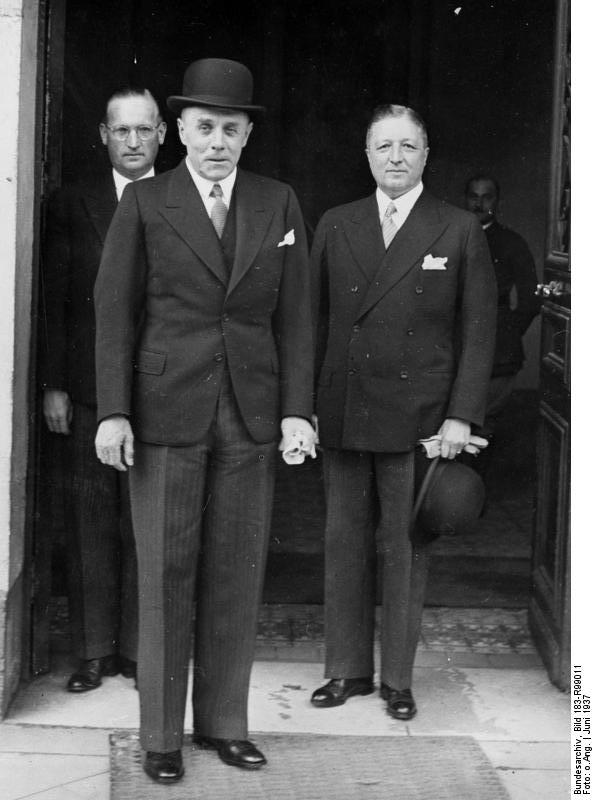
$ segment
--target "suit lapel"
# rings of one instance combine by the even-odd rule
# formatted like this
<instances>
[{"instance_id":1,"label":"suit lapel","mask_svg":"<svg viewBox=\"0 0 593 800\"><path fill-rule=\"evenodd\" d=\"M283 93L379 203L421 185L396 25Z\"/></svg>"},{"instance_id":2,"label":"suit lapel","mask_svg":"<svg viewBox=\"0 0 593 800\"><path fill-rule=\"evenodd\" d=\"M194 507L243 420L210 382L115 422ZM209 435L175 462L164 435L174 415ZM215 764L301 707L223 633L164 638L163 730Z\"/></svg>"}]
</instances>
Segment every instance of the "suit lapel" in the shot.
<instances>
[{"instance_id":1,"label":"suit lapel","mask_svg":"<svg viewBox=\"0 0 593 800\"><path fill-rule=\"evenodd\" d=\"M168 189L164 208L160 209L161 213L178 234L224 285L228 282L220 243L197 189L183 160L172 174Z\"/></svg>"},{"instance_id":2,"label":"suit lapel","mask_svg":"<svg viewBox=\"0 0 593 800\"><path fill-rule=\"evenodd\" d=\"M350 219L345 220L344 231L356 263L363 273L368 282L372 281L376 273L377 265L383 259L385 252L378 213L378 207L374 193L371 197L366 198L357 205Z\"/></svg>"},{"instance_id":3,"label":"suit lapel","mask_svg":"<svg viewBox=\"0 0 593 800\"><path fill-rule=\"evenodd\" d=\"M229 284L228 293L233 290L251 266L260 249L273 215L273 209L265 207L265 202L259 198L256 187L245 173L239 169L234 189L234 200L236 215L236 243L234 264Z\"/></svg>"},{"instance_id":4,"label":"suit lapel","mask_svg":"<svg viewBox=\"0 0 593 800\"><path fill-rule=\"evenodd\" d=\"M83 201L92 224L95 229L102 246L104 244L108 229L114 214L117 207L117 198L114 181L110 171L109 174L101 178L83 194Z\"/></svg>"},{"instance_id":5,"label":"suit lapel","mask_svg":"<svg viewBox=\"0 0 593 800\"><path fill-rule=\"evenodd\" d=\"M436 239L440 237L448 224L441 220L437 201L424 191L414 206L404 224L396 235L387 251L383 251L383 258L360 308L359 315L363 316L396 284L409 272L422 255L426 253Z\"/></svg>"}]
</instances>

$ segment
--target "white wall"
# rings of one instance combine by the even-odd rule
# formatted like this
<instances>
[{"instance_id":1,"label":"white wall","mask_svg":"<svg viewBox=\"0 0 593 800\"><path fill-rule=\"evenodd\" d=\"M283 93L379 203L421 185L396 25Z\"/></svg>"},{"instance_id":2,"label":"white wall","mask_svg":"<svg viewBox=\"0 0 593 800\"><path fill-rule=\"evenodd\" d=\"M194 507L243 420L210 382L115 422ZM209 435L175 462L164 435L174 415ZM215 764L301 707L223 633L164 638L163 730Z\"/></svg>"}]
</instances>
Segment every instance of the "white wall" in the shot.
<instances>
[{"instance_id":1,"label":"white wall","mask_svg":"<svg viewBox=\"0 0 593 800\"><path fill-rule=\"evenodd\" d=\"M28 385L30 369L31 295L35 233L34 226L36 143L36 86L37 74L38 0L0 0L0 171L0 662L0 713L4 713L18 683L22 656L23 580L25 540L25 511L29 416Z\"/></svg>"}]
</instances>

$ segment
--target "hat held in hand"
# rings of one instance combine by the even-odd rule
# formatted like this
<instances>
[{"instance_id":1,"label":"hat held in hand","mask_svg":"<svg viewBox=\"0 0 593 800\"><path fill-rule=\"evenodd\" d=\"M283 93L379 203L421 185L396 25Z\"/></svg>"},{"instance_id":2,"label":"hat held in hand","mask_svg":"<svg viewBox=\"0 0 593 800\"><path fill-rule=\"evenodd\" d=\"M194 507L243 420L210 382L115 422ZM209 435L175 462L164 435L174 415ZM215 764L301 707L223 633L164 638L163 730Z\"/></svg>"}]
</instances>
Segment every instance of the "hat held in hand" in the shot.
<instances>
[{"instance_id":1,"label":"hat held in hand","mask_svg":"<svg viewBox=\"0 0 593 800\"><path fill-rule=\"evenodd\" d=\"M425 541L433 539L442 534L460 534L472 532L483 509L485 498L485 487L479 474L465 463L438 458L432 460L426 472L424 468L426 459L422 457L422 462L417 463L417 473L422 481L416 495L413 516L416 523L416 533Z\"/></svg>"},{"instance_id":2,"label":"hat held in hand","mask_svg":"<svg viewBox=\"0 0 593 800\"><path fill-rule=\"evenodd\" d=\"M167 107L177 115L187 106L200 106L231 110L243 111L251 115L264 111L264 107L252 104L253 80L250 70L244 65L233 60L213 58L207 58L192 62L185 71L183 80L182 95L175 95L167 97Z\"/></svg>"}]
</instances>

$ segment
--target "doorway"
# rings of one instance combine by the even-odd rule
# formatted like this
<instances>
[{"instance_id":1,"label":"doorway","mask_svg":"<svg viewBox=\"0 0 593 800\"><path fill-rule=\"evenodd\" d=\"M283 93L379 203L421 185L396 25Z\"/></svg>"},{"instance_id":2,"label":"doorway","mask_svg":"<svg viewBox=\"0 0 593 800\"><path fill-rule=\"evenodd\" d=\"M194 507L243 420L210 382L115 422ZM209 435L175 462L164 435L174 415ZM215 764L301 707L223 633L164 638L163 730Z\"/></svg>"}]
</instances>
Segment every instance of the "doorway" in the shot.
<instances>
[{"instance_id":1,"label":"doorway","mask_svg":"<svg viewBox=\"0 0 593 800\"><path fill-rule=\"evenodd\" d=\"M166 10L155 0L107 0L101 4L81 0L53 5L64 12L61 40L55 43L63 64L61 115L52 117L60 142L60 170L51 165L54 185L75 180L90 167L101 171L107 162L96 131L106 99L114 88L127 82L148 86L163 106L166 95L178 93L186 64L199 57L231 57L249 65L254 75L256 99L268 108L264 123L255 132L242 160L243 167L287 181L297 192L311 236L322 213L330 207L370 193L373 188L363 148L364 129L371 109L380 102L398 102L416 107L428 122L432 150L424 180L433 193L460 206L466 177L482 169L496 174L503 191L503 221L525 236L539 266L543 261L552 87L554 4L553 0L485 4L471 1L458 12L456 3L431 0L384 2L302 0L295 3L253 0L222 6L209 0L198 4L181 0ZM488 464L490 501L481 540L441 542L435 558L434 605L506 604L525 608L529 593L530 548L535 472L534 455L538 345L539 335L535 324L526 341L527 361L503 426L502 444ZM296 470L280 463L265 601L272 603L322 603L323 486L319 459ZM52 493L53 541L53 595L64 595L64 551L59 493ZM163 109L170 130L158 160L161 171L172 167L183 157L173 117ZM53 487L61 488L60 468L52 474ZM50 458L50 470L60 458Z\"/></svg>"}]
</instances>

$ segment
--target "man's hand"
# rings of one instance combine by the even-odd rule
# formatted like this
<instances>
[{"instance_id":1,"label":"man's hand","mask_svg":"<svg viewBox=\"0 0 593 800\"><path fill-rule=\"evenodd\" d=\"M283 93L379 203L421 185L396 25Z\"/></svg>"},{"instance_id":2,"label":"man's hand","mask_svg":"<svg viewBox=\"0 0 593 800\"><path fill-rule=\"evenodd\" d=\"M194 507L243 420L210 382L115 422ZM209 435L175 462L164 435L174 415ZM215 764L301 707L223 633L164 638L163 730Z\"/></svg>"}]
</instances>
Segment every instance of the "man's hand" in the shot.
<instances>
[{"instance_id":1,"label":"man's hand","mask_svg":"<svg viewBox=\"0 0 593 800\"><path fill-rule=\"evenodd\" d=\"M309 455L313 458L316 458L316 454L315 445L318 441L317 435L311 424L303 418L297 417L284 417L281 422L282 438L278 449L282 452L286 463L293 464L303 463L305 455Z\"/></svg>"},{"instance_id":2,"label":"man's hand","mask_svg":"<svg viewBox=\"0 0 593 800\"><path fill-rule=\"evenodd\" d=\"M454 418L448 418L444 422L438 432L441 437L441 452L440 454L442 458L453 459L462 452L469 442L471 430L470 423Z\"/></svg>"},{"instance_id":3,"label":"man's hand","mask_svg":"<svg viewBox=\"0 0 593 800\"><path fill-rule=\"evenodd\" d=\"M95 445L97 456L102 463L113 467L119 471L127 471L127 466L132 466L134 462L134 439L132 429L127 417L120 415L116 415L103 420L99 425L95 440Z\"/></svg>"},{"instance_id":4,"label":"man's hand","mask_svg":"<svg viewBox=\"0 0 593 800\"><path fill-rule=\"evenodd\" d=\"M71 399L65 391L54 389L45 389L43 399L43 412L48 428L51 432L67 435L70 434L70 426L73 411Z\"/></svg>"}]
</instances>

